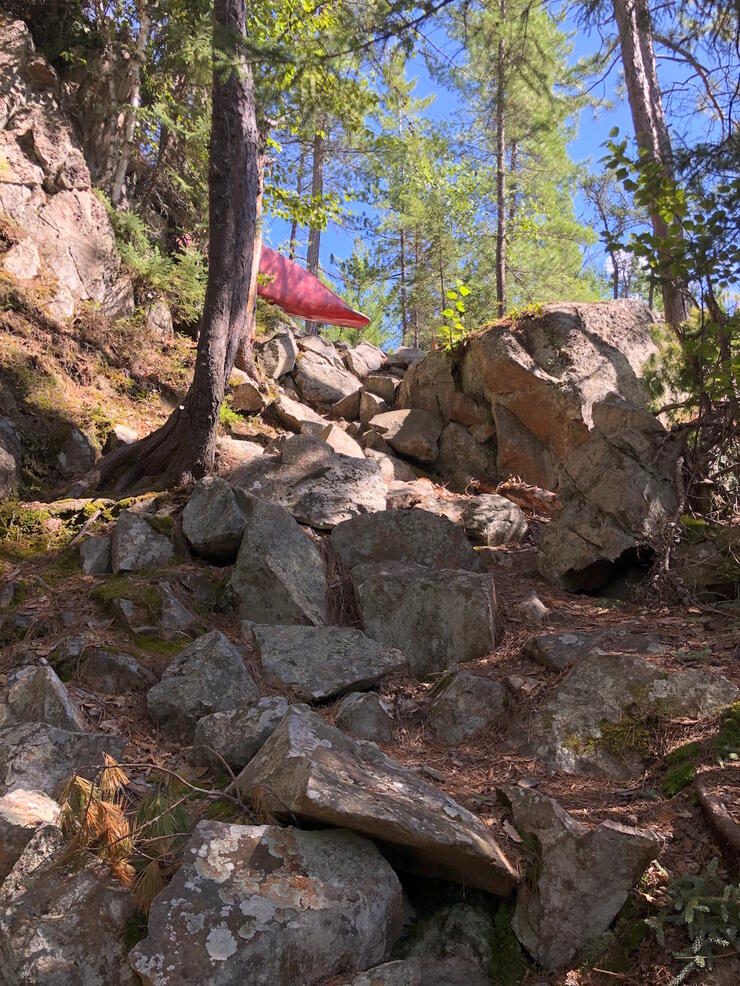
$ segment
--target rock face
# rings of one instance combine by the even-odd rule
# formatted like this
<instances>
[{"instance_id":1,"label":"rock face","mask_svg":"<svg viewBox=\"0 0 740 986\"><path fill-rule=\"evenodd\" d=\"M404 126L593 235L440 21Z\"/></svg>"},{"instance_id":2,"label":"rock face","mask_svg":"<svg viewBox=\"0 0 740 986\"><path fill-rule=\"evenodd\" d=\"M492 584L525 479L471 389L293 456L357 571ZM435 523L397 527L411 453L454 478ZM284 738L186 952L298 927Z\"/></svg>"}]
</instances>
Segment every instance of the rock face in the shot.
<instances>
[{"instance_id":1,"label":"rock face","mask_svg":"<svg viewBox=\"0 0 740 986\"><path fill-rule=\"evenodd\" d=\"M388 442L395 451L423 463L433 463L439 452L438 441L441 431L440 421L424 411L413 409L390 411L378 414L370 420L370 426Z\"/></svg>"},{"instance_id":2,"label":"rock face","mask_svg":"<svg viewBox=\"0 0 740 986\"><path fill-rule=\"evenodd\" d=\"M446 518L437 516L427 511L417 509L412 511L390 510L380 513L357 517L338 525L331 533L331 545L348 569L369 562L409 562L431 568L451 568L478 571L482 568L476 554L462 530Z\"/></svg>"},{"instance_id":3,"label":"rock face","mask_svg":"<svg viewBox=\"0 0 740 986\"><path fill-rule=\"evenodd\" d=\"M253 625L248 629L254 645L259 655L265 674L289 687L300 700L320 702L352 690L372 687L388 673L404 669L406 661L399 651L384 647L358 630L344 627L321 627Z\"/></svg>"},{"instance_id":4,"label":"rock face","mask_svg":"<svg viewBox=\"0 0 740 986\"><path fill-rule=\"evenodd\" d=\"M235 560L246 525L246 496L237 488L233 488L223 479L211 476L198 481L182 515L182 525L183 533L194 553L216 564L230 564Z\"/></svg>"},{"instance_id":5,"label":"rock face","mask_svg":"<svg viewBox=\"0 0 740 986\"><path fill-rule=\"evenodd\" d=\"M107 867L90 856L80 870L65 860L69 848L60 830L46 824L32 838L0 889L0 978L7 983L36 983L63 986L134 986L135 979L126 961L125 931L127 922L136 910L131 892L112 877Z\"/></svg>"},{"instance_id":6,"label":"rock face","mask_svg":"<svg viewBox=\"0 0 740 986\"><path fill-rule=\"evenodd\" d=\"M126 744L122 737L101 733L86 733L72 732L42 723L22 723L0 729L0 793L4 794L19 789L39 791L52 796L56 794L59 785L67 781L74 773L92 780L103 764L103 754L107 753L120 761Z\"/></svg>"},{"instance_id":7,"label":"rock face","mask_svg":"<svg viewBox=\"0 0 740 986\"><path fill-rule=\"evenodd\" d=\"M620 561L628 560L674 517L678 502L675 486L677 448L656 418L613 395L592 405L593 428L586 440L568 452L559 467L559 486L564 508L547 527L541 539L537 564L539 572L569 590L598 589L610 579Z\"/></svg>"},{"instance_id":8,"label":"rock face","mask_svg":"<svg viewBox=\"0 0 740 986\"><path fill-rule=\"evenodd\" d=\"M18 789L0 798L0 885L6 877L39 827L46 825L55 825L59 819L60 808L56 801L41 792Z\"/></svg>"},{"instance_id":9,"label":"rock face","mask_svg":"<svg viewBox=\"0 0 740 986\"><path fill-rule=\"evenodd\" d=\"M512 811L514 822L519 832L537 840L537 867L534 881L524 881L519 892L512 926L521 943L544 969L552 971L565 966L581 947L605 931L625 902L629 893L660 848L660 842L652 832L629 827L610 821L603 822L591 829L577 821L553 800L531 789L509 786L502 792Z\"/></svg>"},{"instance_id":10,"label":"rock face","mask_svg":"<svg viewBox=\"0 0 740 986\"><path fill-rule=\"evenodd\" d=\"M293 706L281 724L238 778L240 789L247 794L259 788L265 809L277 815L284 814L356 830L398 849L400 866L506 896L516 882L516 872L501 851L487 827L472 814L381 752L375 744L351 739L306 708Z\"/></svg>"},{"instance_id":11,"label":"rock face","mask_svg":"<svg viewBox=\"0 0 740 986\"><path fill-rule=\"evenodd\" d=\"M436 693L430 709L430 722L435 733L443 742L453 745L462 743L473 737L489 726L501 721L507 702L506 690L502 685L488 678L473 674L468 671L460 671L444 678L435 689Z\"/></svg>"},{"instance_id":12,"label":"rock face","mask_svg":"<svg viewBox=\"0 0 740 986\"><path fill-rule=\"evenodd\" d=\"M136 571L163 566L169 563L173 555L173 545L166 536L157 532L144 517L129 510L123 510L119 516L113 531L111 550L113 572Z\"/></svg>"},{"instance_id":13,"label":"rock face","mask_svg":"<svg viewBox=\"0 0 740 986\"><path fill-rule=\"evenodd\" d=\"M584 658L571 669L535 714L529 726L529 738L522 741L542 763L555 770L622 778L640 775L651 756L650 721L679 716L703 717L731 705L740 695L740 691L726 678L693 669L667 673L640 657L597 653Z\"/></svg>"},{"instance_id":14,"label":"rock face","mask_svg":"<svg viewBox=\"0 0 740 986\"><path fill-rule=\"evenodd\" d=\"M192 737L198 720L211 713L232 709L241 704L256 701L259 696L256 685L244 666L241 655L220 631L214 630L200 638L183 650L166 670L160 682L152 687L147 694L147 703L150 715L170 738L188 741Z\"/></svg>"},{"instance_id":15,"label":"rock face","mask_svg":"<svg viewBox=\"0 0 740 986\"><path fill-rule=\"evenodd\" d=\"M383 962L402 929L402 891L396 875L372 843L352 833L334 830L310 832L293 828L229 825L205 820L197 825L186 851L184 861L169 887L157 897L150 912L148 937L134 948L129 959L145 986L228 986L240 982L261 986L312 986L339 973L352 973Z\"/></svg>"},{"instance_id":16,"label":"rock face","mask_svg":"<svg viewBox=\"0 0 740 986\"><path fill-rule=\"evenodd\" d=\"M352 577L364 631L369 636L405 654L414 675L424 677L449 667L454 663L470 661L490 653L494 645L496 603L491 575L448 569L435 570L412 564L387 562L360 565L353 569Z\"/></svg>"},{"instance_id":17,"label":"rock face","mask_svg":"<svg viewBox=\"0 0 740 986\"><path fill-rule=\"evenodd\" d=\"M240 770L248 763L278 726L288 709L288 701L280 696L260 698L257 702L224 712L218 712L205 716L198 721L193 740L193 758L196 763L222 768L223 763L213 750L234 769Z\"/></svg>"},{"instance_id":18,"label":"rock face","mask_svg":"<svg viewBox=\"0 0 740 986\"><path fill-rule=\"evenodd\" d=\"M633 653L658 655L667 653L670 647L652 635L616 631L584 632L544 633L531 638L524 645L523 654L550 670L563 671L588 655L596 653Z\"/></svg>"},{"instance_id":19,"label":"rock face","mask_svg":"<svg viewBox=\"0 0 740 986\"><path fill-rule=\"evenodd\" d=\"M285 442L280 456L268 456L234 473L232 481L254 496L280 504L298 521L320 530L329 529L355 515L385 510L386 488L377 462L335 452L326 442L306 435L297 435Z\"/></svg>"},{"instance_id":20,"label":"rock face","mask_svg":"<svg viewBox=\"0 0 740 986\"><path fill-rule=\"evenodd\" d=\"M42 722L65 730L82 732L86 731L85 721L79 709L71 699L65 687L55 672L42 658L39 664L21 668L9 676L0 705L0 727L11 723L28 722Z\"/></svg>"},{"instance_id":21,"label":"rock face","mask_svg":"<svg viewBox=\"0 0 740 986\"><path fill-rule=\"evenodd\" d=\"M22 21L3 21L0 25L0 156L5 164L0 175L0 206L28 235L14 250L26 250L25 260L19 259L26 276L36 267L38 274L48 270L55 282L49 310L57 318L72 316L81 301L99 302L107 315L129 314L133 309L133 292L130 280L120 275L120 261L107 211L92 191L90 175L71 127L59 109L55 94L58 84L54 70L42 56L36 54L28 28ZM29 267L28 254L34 253L34 262ZM35 71L42 64L44 72Z\"/></svg>"},{"instance_id":22,"label":"rock face","mask_svg":"<svg viewBox=\"0 0 740 986\"><path fill-rule=\"evenodd\" d=\"M298 359L294 377L300 395L307 403L328 408L362 388L361 383L353 374L331 363L321 356L312 352L303 352Z\"/></svg>"},{"instance_id":23,"label":"rock face","mask_svg":"<svg viewBox=\"0 0 740 986\"><path fill-rule=\"evenodd\" d=\"M436 472L449 481L450 486L455 490L464 492L472 480L482 479L490 484L495 483L498 475L495 449L490 443L482 444L476 440L468 429L459 424L451 422L442 430L439 446L439 454L434 467Z\"/></svg>"},{"instance_id":24,"label":"rock face","mask_svg":"<svg viewBox=\"0 0 740 986\"><path fill-rule=\"evenodd\" d=\"M250 502L247 526L229 584L238 612L242 617L265 623L269 622L289 624L324 624L326 620L326 578L320 554L311 540L300 528L296 522L281 506L256 499Z\"/></svg>"}]
</instances>

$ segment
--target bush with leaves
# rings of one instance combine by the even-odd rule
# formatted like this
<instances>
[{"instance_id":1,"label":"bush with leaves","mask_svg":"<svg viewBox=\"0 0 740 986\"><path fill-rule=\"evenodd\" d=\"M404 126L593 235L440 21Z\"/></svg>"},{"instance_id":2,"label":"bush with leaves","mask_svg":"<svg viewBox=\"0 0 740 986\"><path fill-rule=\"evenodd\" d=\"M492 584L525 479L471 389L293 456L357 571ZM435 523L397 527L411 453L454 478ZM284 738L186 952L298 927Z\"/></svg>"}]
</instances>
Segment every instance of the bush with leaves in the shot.
<instances>
[{"instance_id":1,"label":"bush with leaves","mask_svg":"<svg viewBox=\"0 0 740 986\"><path fill-rule=\"evenodd\" d=\"M688 940L688 947L673 954L675 958L685 964L668 986L679 986L687 981L694 972L712 969L716 960L722 957L722 950L734 949L740 937L740 884L724 884L718 873L719 861L713 858L703 875L685 875L670 881L667 888L667 905L665 909L645 919L646 924L654 931L660 944L665 945L665 928L669 925L676 926L683 930Z\"/></svg>"}]
</instances>

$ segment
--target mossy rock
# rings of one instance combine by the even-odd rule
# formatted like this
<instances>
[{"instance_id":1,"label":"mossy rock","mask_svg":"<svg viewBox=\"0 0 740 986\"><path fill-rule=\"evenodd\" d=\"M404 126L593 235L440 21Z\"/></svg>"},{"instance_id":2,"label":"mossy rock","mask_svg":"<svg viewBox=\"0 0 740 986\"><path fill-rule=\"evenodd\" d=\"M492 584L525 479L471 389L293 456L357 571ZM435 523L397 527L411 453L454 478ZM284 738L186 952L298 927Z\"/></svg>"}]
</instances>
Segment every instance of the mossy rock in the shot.
<instances>
[{"instance_id":1,"label":"mossy rock","mask_svg":"<svg viewBox=\"0 0 740 986\"><path fill-rule=\"evenodd\" d=\"M669 798L673 797L693 782L696 775L696 769L693 765L684 763L675 766L668 770L662 784L662 791L665 797Z\"/></svg>"}]
</instances>

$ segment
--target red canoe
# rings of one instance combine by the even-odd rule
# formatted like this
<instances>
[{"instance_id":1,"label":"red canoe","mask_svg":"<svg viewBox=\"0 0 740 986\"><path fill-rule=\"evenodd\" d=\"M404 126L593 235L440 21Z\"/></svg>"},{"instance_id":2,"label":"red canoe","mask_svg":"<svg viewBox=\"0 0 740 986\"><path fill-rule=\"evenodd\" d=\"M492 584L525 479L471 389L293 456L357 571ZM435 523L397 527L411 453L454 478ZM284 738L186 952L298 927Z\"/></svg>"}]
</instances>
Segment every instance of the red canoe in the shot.
<instances>
[{"instance_id":1,"label":"red canoe","mask_svg":"<svg viewBox=\"0 0 740 986\"><path fill-rule=\"evenodd\" d=\"M265 283L258 283L258 295L277 305L290 315L318 322L363 329L371 320L366 316L350 308L338 295L322 284L320 280L294 262L263 244L261 251L259 267L260 273L269 276Z\"/></svg>"}]
</instances>

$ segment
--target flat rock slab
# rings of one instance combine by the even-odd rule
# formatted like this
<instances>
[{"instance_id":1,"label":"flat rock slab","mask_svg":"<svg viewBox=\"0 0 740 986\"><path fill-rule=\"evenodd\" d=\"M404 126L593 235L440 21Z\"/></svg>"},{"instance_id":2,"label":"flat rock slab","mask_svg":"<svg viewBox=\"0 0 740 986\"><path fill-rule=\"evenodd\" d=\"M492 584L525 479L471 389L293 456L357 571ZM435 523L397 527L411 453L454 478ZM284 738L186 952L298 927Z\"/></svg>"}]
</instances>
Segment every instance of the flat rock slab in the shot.
<instances>
[{"instance_id":1,"label":"flat rock slab","mask_svg":"<svg viewBox=\"0 0 740 986\"><path fill-rule=\"evenodd\" d=\"M331 535L331 545L348 569L369 562L406 562L437 569L463 569L480 572L483 568L472 546L462 530L448 519L420 509L411 511L401 510L388 510L381 513L356 517L336 526Z\"/></svg>"},{"instance_id":2,"label":"flat rock slab","mask_svg":"<svg viewBox=\"0 0 740 986\"><path fill-rule=\"evenodd\" d=\"M119 516L112 533L111 552L113 572L137 571L165 566L171 561L174 551L171 541L164 535L156 531L143 514L137 514L130 510L123 510Z\"/></svg>"},{"instance_id":3,"label":"flat rock slab","mask_svg":"<svg viewBox=\"0 0 740 986\"><path fill-rule=\"evenodd\" d=\"M385 960L402 928L402 889L394 872L373 844L351 832L332 830L312 832L291 828L231 825L210 821L199 822L185 851L183 863L169 886L156 898L149 915L149 934L130 952L130 963L147 986L232 986L238 982L258 986L312 986L346 970L359 971Z\"/></svg>"},{"instance_id":4,"label":"flat rock slab","mask_svg":"<svg viewBox=\"0 0 740 986\"><path fill-rule=\"evenodd\" d=\"M57 802L42 792L17 789L0 798L0 884L2 883L39 827L57 824L60 813L60 808Z\"/></svg>"},{"instance_id":5,"label":"flat rock slab","mask_svg":"<svg viewBox=\"0 0 740 986\"><path fill-rule=\"evenodd\" d=\"M193 759L195 763L222 768L224 760L233 769L240 770L248 763L276 728L288 710L288 701L280 696L262 697L257 702L224 712L217 712L202 718L198 721L193 740Z\"/></svg>"},{"instance_id":6,"label":"flat rock slab","mask_svg":"<svg viewBox=\"0 0 740 986\"><path fill-rule=\"evenodd\" d=\"M92 780L103 765L103 759L105 752L118 760L122 759L126 743L123 737L108 734L71 732L43 723L23 723L0 729L0 795L20 788L39 791L54 797L60 786L75 773Z\"/></svg>"},{"instance_id":7,"label":"flat rock slab","mask_svg":"<svg viewBox=\"0 0 740 986\"><path fill-rule=\"evenodd\" d=\"M237 609L241 617L263 623L270 622L285 624L322 624L326 622L326 605L327 585L323 562L316 546L285 509L278 505L255 499L250 502L247 526L229 584Z\"/></svg>"},{"instance_id":8,"label":"flat rock slab","mask_svg":"<svg viewBox=\"0 0 740 986\"><path fill-rule=\"evenodd\" d=\"M212 713L232 709L241 704L256 701L259 697L257 686L245 667L240 653L220 631L215 630L202 636L180 652L164 673L159 683L153 686L147 694L147 704L150 715L170 738L188 742L192 737L199 719Z\"/></svg>"},{"instance_id":9,"label":"flat rock slab","mask_svg":"<svg viewBox=\"0 0 740 986\"><path fill-rule=\"evenodd\" d=\"M451 665L481 658L492 651L494 646L496 605L492 575L457 570L425 568L419 565L389 562L359 565L351 571L364 632L370 637L388 646L397 648L405 655L414 674L420 678L448 669Z\"/></svg>"},{"instance_id":10,"label":"flat rock slab","mask_svg":"<svg viewBox=\"0 0 740 986\"><path fill-rule=\"evenodd\" d=\"M740 695L740 691L723 676L692 669L668 673L640 657L627 655L595 654L583 659L570 670L533 716L526 734L520 725L512 730L513 738L549 768L575 774L593 774L621 779L640 775L652 756L650 723L677 717L702 718L731 705Z\"/></svg>"},{"instance_id":11,"label":"flat rock slab","mask_svg":"<svg viewBox=\"0 0 740 986\"><path fill-rule=\"evenodd\" d=\"M512 926L521 943L544 969L553 971L566 965L580 948L606 931L650 862L660 852L660 840L650 831L625 826L609 820L590 828L577 821L555 801L534 790L512 785L502 789L503 798L511 807L514 823L520 834L537 840L538 852L536 872L531 880L524 880L519 892Z\"/></svg>"},{"instance_id":12,"label":"flat rock slab","mask_svg":"<svg viewBox=\"0 0 740 986\"><path fill-rule=\"evenodd\" d=\"M0 974L5 983L53 986L134 986L135 978L126 961L125 930L136 909L134 899L129 890L113 877L105 865L90 855L81 869L68 860L69 847L60 830L54 825L45 825L36 832L0 888Z\"/></svg>"},{"instance_id":13,"label":"flat rock slab","mask_svg":"<svg viewBox=\"0 0 740 986\"><path fill-rule=\"evenodd\" d=\"M486 826L480 819L383 753L375 744L352 739L307 708L293 705L281 724L238 778L240 789L250 795L259 791L265 809L277 815L296 816L305 820L352 829L382 841L405 868L506 896L516 884L517 875Z\"/></svg>"},{"instance_id":14,"label":"flat rock slab","mask_svg":"<svg viewBox=\"0 0 740 986\"><path fill-rule=\"evenodd\" d=\"M356 629L340 627L315 627L254 625L246 629L260 658L265 673L290 688L301 701L320 701L329 699L353 690L369 688L377 683L388 673L404 669L406 662L404 655L395 649L385 647Z\"/></svg>"},{"instance_id":15,"label":"flat rock slab","mask_svg":"<svg viewBox=\"0 0 740 986\"><path fill-rule=\"evenodd\" d=\"M659 656L669 653L671 649L669 644L662 642L654 636L646 634L615 630L601 632L556 632L540 634L529 639L525 644L523 650L524 655L551 670L561 671L573 665L586 656L596 653L630 653Z\"/></svg>"}]
</instances>

